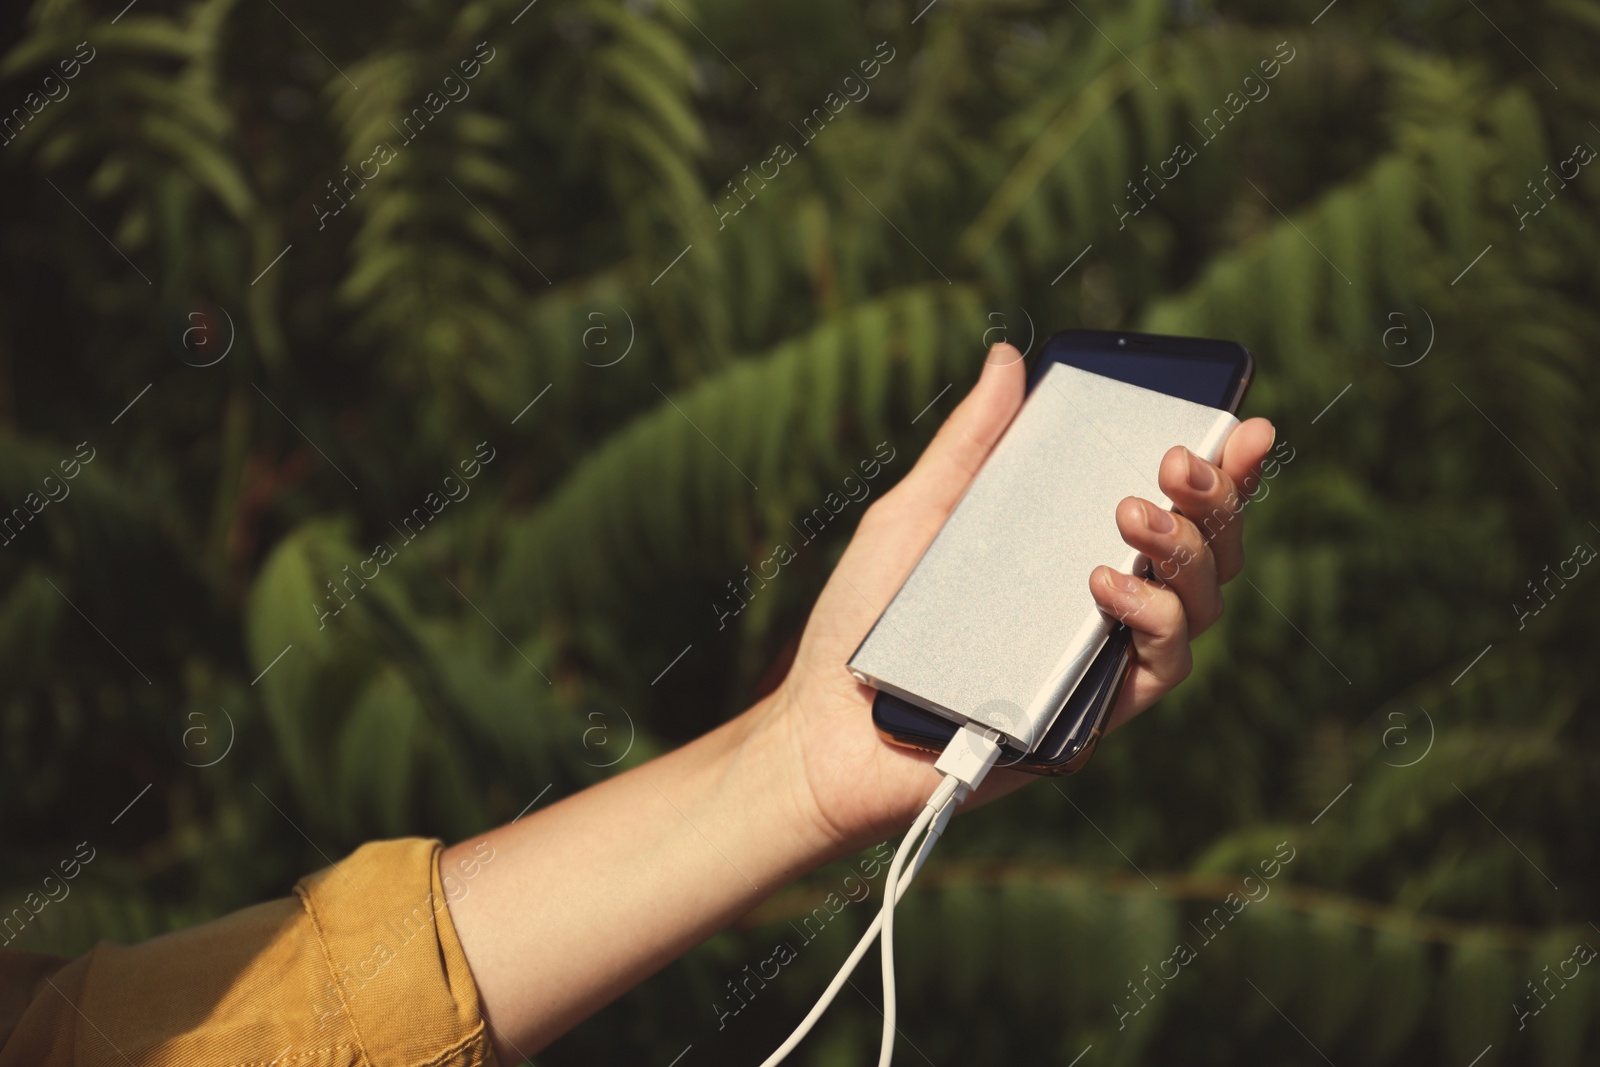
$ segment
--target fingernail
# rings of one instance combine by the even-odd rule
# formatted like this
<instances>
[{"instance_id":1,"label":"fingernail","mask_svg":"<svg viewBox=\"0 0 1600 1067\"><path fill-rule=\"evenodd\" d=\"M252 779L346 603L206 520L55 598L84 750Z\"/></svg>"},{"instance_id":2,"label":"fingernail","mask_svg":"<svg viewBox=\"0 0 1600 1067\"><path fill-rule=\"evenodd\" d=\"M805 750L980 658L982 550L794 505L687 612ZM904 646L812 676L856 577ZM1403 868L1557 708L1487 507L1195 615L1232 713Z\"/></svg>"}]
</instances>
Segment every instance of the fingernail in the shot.
<instances>
[{"instance_id":1,"label":"fingernail","mask_svg":"<svg viewBox=\"0 0 1600 1067\"><path fill-rule=\"evenodd\" d=\"M1019 359L1011 357L1009 353L1002 351L1006 343L1002 342L989 347L985 355L986 370L990 366L1007 366Z\"/></svg>"},{"instance_id":2,"label":"fingernail","mask_svg":"<svg viewBox=\"0 0 1600 1067\"><path fill-rule=\"evenodd\" d=\"M1186 449L1187 473L1187 481L1191 488L1198 492L1205 492L1214 487L1216 479L1215 473L1211 466Z\"/></svg>"},{"instance_id":3,"label":"fingernail","mask_svg":"<svg viewBox=\"0 0 1600 1067\"><path fill-rule=\"evenodd\" d=\"M1164 509L1157 508L1146 502L1141 502L1145 524L1151 531L1160 534L1172 533L1176 528L1176 523L1172 514Z\"/></svg>"},{"instance_id":4,"label":"fingernail","mask_svg":"<svg viewBox=\"0 0 1600 1067\"><path fill-rule=\"evenodd\" d=\"M1136 578L1113 569L1108 568L1105 573L1105 580L1114 590L1131 595L1139 595L1142 591L1142 585Z\"/></svg>"}]
</instances>

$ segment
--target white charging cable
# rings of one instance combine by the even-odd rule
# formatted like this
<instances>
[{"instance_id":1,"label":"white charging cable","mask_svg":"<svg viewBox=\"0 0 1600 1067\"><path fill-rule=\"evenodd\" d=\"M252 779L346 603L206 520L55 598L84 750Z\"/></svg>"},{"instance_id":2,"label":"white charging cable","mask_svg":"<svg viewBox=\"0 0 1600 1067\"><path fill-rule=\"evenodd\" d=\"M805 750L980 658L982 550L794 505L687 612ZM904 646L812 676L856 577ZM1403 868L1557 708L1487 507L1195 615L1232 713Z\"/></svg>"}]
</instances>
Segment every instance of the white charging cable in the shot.
<instances>
[{"instance_id":1,"label":"white charging cable","mask_svg":"<svg viewBox=\"0 0 1600 1067\"><path fill-rule=\"evenodd\" d=\"M762 1067L776 1067L804 1038L835 998L879 934L883 921L883 914L880 910L837 974L813 1007L797 1028L771 1056L763 1062ZM895 897L903 896L915 874L927 857L934 839L930 837L924 839L910 870L901 875L898 884L886 879L886 888L892 884L896 886ZM932 819L932 814L925 809L913 826L907 838L913 837L927 827Z\"/></svg>"},{"instance_id":2,"label":"white charging cable","mask_svg":"<svg viewBox=\"0 0 1600 1067\"><path fill-rule=\"evenodd\" d=\"M980 784L1001 756L999 733L968 722L948 744L934 765L944 776L898 848L886 878L884 900L879 913L814 1006L791 1035L763 1062L762 1067L777 1067L803 1040L837 995L881 931L882 939L884 1022L878 1067L889 1067L893 1052L897 1009L893 949L893 909L925 862L957 806ZM911 849L919 836L923 837L907 867Z\"/></svg>"}]
</instances>

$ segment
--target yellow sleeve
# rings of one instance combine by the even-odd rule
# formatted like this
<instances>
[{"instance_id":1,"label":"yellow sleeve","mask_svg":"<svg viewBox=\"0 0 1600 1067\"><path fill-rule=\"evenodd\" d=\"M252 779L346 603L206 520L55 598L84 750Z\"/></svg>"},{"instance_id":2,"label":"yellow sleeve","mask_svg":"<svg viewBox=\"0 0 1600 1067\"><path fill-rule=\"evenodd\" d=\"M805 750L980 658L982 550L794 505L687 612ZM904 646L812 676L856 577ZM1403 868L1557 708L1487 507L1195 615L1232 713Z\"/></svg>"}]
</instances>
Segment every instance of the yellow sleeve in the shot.
<instances>
[{"instance_id":1,"label":"yellow sleeve","mask_svg":"<svg viewBox=\"0 0 1600 1067\"><path fill-rule=\"evenodd\" d=\"M128 947L102 943L82 958L69 962L40 954L0 951L0 1067L489 1067L497 1066L478 1007L476 988L451 921L437 865L437 841L408 839L367 844L340 862L299 882L293 896L254 906L205 924Z\"/></svg>"}]
</instances>

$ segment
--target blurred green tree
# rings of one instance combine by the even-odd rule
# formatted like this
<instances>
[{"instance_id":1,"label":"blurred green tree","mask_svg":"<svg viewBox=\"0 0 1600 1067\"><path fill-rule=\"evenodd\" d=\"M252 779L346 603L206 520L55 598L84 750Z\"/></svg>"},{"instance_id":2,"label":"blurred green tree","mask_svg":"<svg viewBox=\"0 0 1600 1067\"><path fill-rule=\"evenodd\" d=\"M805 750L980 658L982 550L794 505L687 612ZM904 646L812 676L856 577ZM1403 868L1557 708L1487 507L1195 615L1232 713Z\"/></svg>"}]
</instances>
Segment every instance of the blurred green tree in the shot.
<instances>
[{"instance_id":1,"label":"blurred green tree","mask_svg":"<svg viewBox=\"0 0 1600 1067\"><path fill-rule=\"evenodd\" d=\"M144 0L124 8L41 0L0 14L0 214L0 507L0 656L6 909L86 839L97 857L10 944L66 952L179 927L271 895L369 837L418 833L459 838L707 729L773 683L856 516L848 512L731 622L714 605L882 441L895 451L874 493L902 475L993 339L1033 348L1053 328L1081 325L1235 337L1258 354L1250 411L1273 417L1294 453L1249 512L1251 561L1223 623L1197 645L1194 677L1072 780L1038 785L960 825L904 907L902 1031L928 1062L1183 1062L1575 1064L1594 1058L1600 977L1532 989L1581 942L1598 941L1592 808L1595 598L1562 565L1599 540L1589 411L1596 389L1598 203L1586 165L1600 136L1600 3L1247 5L984 2L736 5L720 0L415 0L399 7ZM746 1013L718 1019L728 983L839 887L843 866L780 895L539 1057L550 1064L693 1056L754 1063L787 1031L865 924L867 908L848 908ZM814 1064L857 1062L876 1032L874 979L800 1053ZM1214 933L1251 871L1271 892ZM81 441L95 458L61 480Z\"/></svg>"}]
</instances>

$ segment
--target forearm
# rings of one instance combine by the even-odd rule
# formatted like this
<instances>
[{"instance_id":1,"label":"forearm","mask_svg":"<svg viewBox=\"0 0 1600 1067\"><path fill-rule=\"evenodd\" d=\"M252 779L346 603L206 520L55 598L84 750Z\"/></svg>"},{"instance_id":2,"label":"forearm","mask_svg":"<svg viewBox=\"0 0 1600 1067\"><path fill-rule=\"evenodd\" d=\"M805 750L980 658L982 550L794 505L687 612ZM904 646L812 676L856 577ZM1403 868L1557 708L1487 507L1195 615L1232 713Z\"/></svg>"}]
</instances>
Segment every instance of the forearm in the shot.
<instances>
[{"instance_id":1,"label":"forearm","mask_svg":"<svg viewBox=\"0 0 1600 1067\"><path fill-rule=\"evenodd\" d=\"M802 798L784 724L768 705L759 705L723 727L649 763L573 795L486 835L495 856L450 909L503 1064L518 1062L790 881L837 854L837 844ZM480 837L445 851L440 864L447 868L486 838Z\"/></svg>"}]
</instances>

